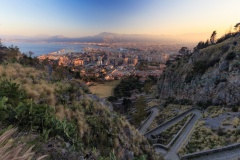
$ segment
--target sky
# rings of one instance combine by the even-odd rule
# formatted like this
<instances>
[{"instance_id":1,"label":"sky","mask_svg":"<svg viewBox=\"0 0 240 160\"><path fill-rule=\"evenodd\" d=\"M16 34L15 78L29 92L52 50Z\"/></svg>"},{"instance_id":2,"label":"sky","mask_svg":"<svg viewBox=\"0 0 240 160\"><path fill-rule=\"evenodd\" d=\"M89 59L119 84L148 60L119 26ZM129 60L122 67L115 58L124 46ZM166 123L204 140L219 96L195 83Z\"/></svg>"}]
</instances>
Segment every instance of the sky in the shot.
<instances>
[{"instance_id":1,"label":"sky","mask_svg":"<svg viewBox=\"0 0 240 160\"><path fill-rule=\"evenodd\" d=\"M31 36L43 34L46 35L63 35L67 37L77 37L97 35L102 32L110 32L124 34L138 34L161 35L182 36L189 37L210 35L215 29L220 36L240 21L239 17L240 13L240 0L0 0L0 35L20 35Z\"/></svg>"}]
</instances>

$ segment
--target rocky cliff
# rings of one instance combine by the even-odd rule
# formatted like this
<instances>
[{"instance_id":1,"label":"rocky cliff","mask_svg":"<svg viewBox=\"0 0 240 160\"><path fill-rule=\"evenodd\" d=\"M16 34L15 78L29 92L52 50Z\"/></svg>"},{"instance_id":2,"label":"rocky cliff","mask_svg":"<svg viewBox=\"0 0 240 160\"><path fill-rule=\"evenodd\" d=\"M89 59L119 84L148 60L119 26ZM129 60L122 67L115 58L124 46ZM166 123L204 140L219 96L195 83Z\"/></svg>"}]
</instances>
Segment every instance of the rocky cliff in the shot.
<instances>
[{"instance_id":1,"label":"rocky cliff","mask_svg":"<svg viewBox=\"0 0 240 160\"><path fill-rule=\"evenodd\" d=\"M175 98L177 100L191 100L195 105L196 103L205 105L209 104L220 105L234 105L240 103L240 33L236 33L222 41L215 44L210 45L204 49L196 50L192 53L186 55L180 56L170 63L165 70L160 78L158 82L158 96L163 99L171 97Z\"/></svg>"}]
</instances>

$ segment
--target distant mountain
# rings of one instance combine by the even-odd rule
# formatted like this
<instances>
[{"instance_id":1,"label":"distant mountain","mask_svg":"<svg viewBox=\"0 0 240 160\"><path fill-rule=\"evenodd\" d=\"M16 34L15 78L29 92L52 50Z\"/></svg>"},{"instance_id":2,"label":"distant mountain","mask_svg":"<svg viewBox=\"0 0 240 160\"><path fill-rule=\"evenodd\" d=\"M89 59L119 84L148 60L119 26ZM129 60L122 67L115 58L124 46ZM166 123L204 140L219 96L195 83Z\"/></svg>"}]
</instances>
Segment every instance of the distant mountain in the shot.
<instances>
[{"instance_id":1,"label":"distant mountain","mask_svg":"<svg viewBox=\"0 0 240 160\"><path fill-rule=\"evenodd\" d=\"M105 43L124 42L157 42L155 41L162 42L171 42L175 41L176 42L177 40L171 37L170 38L166 36L157 36L138 34L120 34L107 32L103 32L99 34L94 36L90 36L77 38L69 38L61 36L60 37L58 36L51 37L46 40L49 42L90 42Z\"/></svg>"},{"instance_id":2,"label":"distant mountain","mask_svg":"<svg viewBox=\"0 0 240 160\"><path fill-rule=\"evenodd\" d=\"M159 41L164 42L168 41L172 41L174 40L173 38L169 38L164 36L156 36L140 34L121 34L105 32L103 32L95 36L90 37L95 40L97 40L103 42L146 42Z\"/></svg>"},{"instance_id":3,"label":"distant mountain","mask_svg":"<svg viewBox=\"0 0 240 160\"><path fill-rule=\"evenodd\" d=\"M37 35L32 37L24 36L0 36L3 39L15 41L26 42L88 42L105 43L124 42L156 42L154 41L161 42L176 42L178 41L174 38L169 36L158 36L139 34L120 34L107 32L103 32L99 34L94 36L90 36L75 38L71 38L65 37L61 35L51 36L53 37L46 35Z\"/></svg>"},{"instance_id":4,"label":"distant mountain","mask_svg":"<svg viewBox=\"0 0 240 160\"><path fill-rule=\"evenodd\" d=\"M50 35L42 34L38 34L40 35L35 35L34 38L40 38L45 39L50 37Z\"/></svg>"}]
</instances>

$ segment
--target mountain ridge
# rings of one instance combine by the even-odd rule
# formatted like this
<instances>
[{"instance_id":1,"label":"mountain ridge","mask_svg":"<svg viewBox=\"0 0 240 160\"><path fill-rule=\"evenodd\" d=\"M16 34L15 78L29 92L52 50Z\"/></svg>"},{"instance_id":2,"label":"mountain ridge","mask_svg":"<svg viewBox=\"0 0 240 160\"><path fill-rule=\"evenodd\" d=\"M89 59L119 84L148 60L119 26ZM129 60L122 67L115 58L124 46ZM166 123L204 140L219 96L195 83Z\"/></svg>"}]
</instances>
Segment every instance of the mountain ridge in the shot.
<instances>
[{"instance_id":1,"label":"mountain ridge","mask_svg":"<svg viewBox=\"0 0 240 160\"><path fill-rule=\"evenodd\" d=\"M75 37L77 38L66 37L62 35L56 35L52 36L46 35L24 36L6 36L2 35L3 40L17 41L24 42L36 42L40 41L47 42L65 42L63 43L70 42L80 42L85 43L83 42L108 43L112 43L117 42L115 43L122 42L179 42L181 41L177 38L173 36L162 35L158 35L138 34L123 34L108 32L102 32L98 34L93 36Z\"/></svg>"}]
</instances>

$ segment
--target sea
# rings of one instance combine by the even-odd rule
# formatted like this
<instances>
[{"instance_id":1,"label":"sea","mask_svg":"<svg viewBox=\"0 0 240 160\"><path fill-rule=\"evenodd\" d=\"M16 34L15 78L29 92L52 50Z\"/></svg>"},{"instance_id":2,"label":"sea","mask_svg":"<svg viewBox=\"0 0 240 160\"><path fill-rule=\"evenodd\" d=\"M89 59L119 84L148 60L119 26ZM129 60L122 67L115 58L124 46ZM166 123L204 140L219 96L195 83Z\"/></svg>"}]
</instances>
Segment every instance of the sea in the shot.
<instances>
[{"instance_id":1,"label":"sea","mask_svg":"<svg viewBox=\"0 0 240 160\"><path fill-rule=\"evenodd\" d=\"M102 49L106 49L109 50L109 48L95 45L91 44L73 44L55 43L34 43L16 42L3 42L3 46L4 45L8 47L12 45L18 47L21 53L29 54L27 53L30 51L31 51L35 54L33 56L37 57L38 56L55 52L63 51L63 50L65 51L60 53L77 52L83 52L83 49L86 48Z\"/></svg>"}]
</instances>

